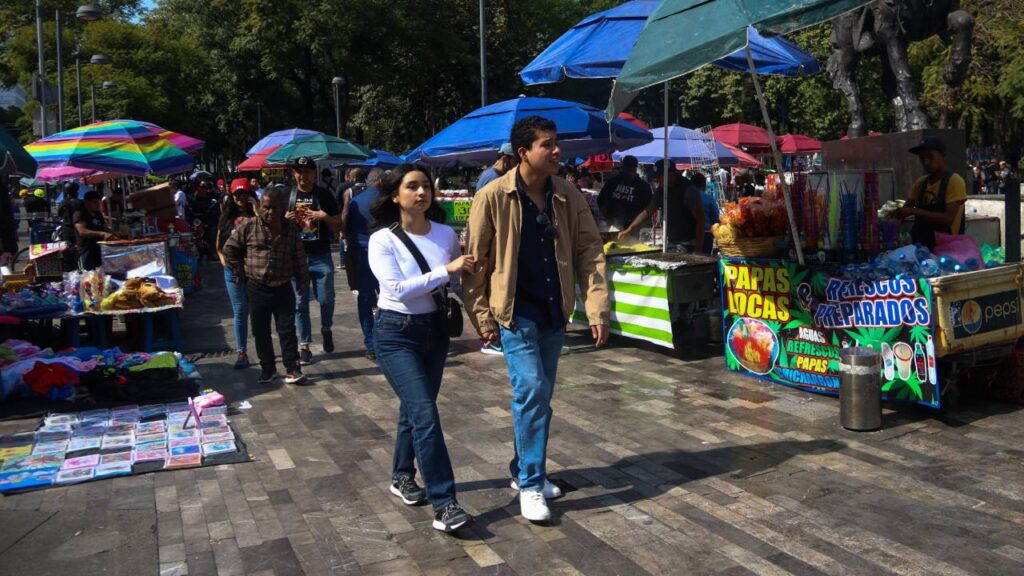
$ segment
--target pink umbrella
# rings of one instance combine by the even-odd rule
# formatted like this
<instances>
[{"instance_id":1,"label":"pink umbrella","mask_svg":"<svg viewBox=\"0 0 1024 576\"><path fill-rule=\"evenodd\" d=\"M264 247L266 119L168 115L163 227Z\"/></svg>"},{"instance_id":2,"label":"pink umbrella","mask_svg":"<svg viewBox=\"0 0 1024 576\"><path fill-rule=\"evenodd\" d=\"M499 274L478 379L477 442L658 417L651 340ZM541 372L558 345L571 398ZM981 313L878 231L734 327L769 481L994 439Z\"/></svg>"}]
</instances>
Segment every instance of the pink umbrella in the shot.
<instances>
[{"instance_id":1,"label":"pink umbrella","mask_svg":"<svg viewBox=\"0 0 1024 576\"><path fill-rule=\"evenodd\" d=\"M816 152L822 150L822 143L818 140L807 136L796 134L786 134L776 138L780 151L784 154L792 154Z\"/></svg>"},{"instance_id":2,"label":"pink umbrella","mask_svg":"<svg viewBox=\"0 0 1024 576\"><path fill-rule=\"evenodd\" d=\"M204 147L206 143L201 140L182 134L165 129L157 125L147 122L137 121L137 122L178 148L190 154Z\"/></svg>"},{"instance_id":3,"label":"pink umbrella","mask_svg":"<svg viewBox=\"0 0 1024 576\"><path fill-rule=\"evenodd\" d=\"M81 178L95 174L97 171L90 169L71 166L47 166L39 169L34 177L38 180L48 182Z\"/></svg>"}]
</instances>

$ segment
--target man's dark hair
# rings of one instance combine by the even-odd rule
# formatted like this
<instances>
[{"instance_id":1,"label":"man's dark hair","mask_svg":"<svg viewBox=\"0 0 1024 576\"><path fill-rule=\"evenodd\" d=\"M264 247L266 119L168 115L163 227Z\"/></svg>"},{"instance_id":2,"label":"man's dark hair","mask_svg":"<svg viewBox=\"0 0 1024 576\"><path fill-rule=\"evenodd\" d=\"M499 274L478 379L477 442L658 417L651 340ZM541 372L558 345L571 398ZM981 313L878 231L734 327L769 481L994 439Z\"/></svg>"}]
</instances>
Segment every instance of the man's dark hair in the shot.
<instances>
[{"instance_id":1,"label":"man's dark hair","mask_svg":"<svg viewBox=\"0 0 1024 576\"><path fill-rule=\"evenodd\" d=\"M692 185L703 191L706 189L706 182L707 184L706 176L701 172L694 172L689 179Z\"/></svg>"},{"instance_id":2,"label":"man's dark hair","mask_svg":"<svg viewBox=\"0 0 1024 576\"><path fill-rule=\"evenodd\" d=\"M365 168L356 168L354 174L353 178L356 183L365 183L368 172Z\"/></svg>"},{"instance_id":3,"label":"man's dark hair","mask_svg":"<svg viewBox=\"0 0 1024 576\"><path fill-rule=\"evenodd\" d=\"M530 149L533 143L538 137L538 132L552 132L557 133L557 128L555 123L549 119L536 115L523 118L516 122L512 129L510 136L510 142L518 159L518 149L523 148Z\"/></svg>"},{"instance_id":4,"label":"man's dark hair","mask_svg":"<svg viewBox=\"0 0 1024 576\"><path fill-rule=\"evenodd\" d=\"M623 168L630 167L634 168L638 166L638 161L636 157L631 155L627 155L622 158L621 165Z\"/></svg>"},{"instance_id":5,"label":"man's dark hair","mask_svg":"<svg viewBox=\"0 0 1024 576\"><path fill-rule=\"evenodd\" d=\"M430 178L430 172L426 168L412 164L403 164L387 172L380 185L380 194L371 206L370 211L371 215L374 219L371 228L375 230L388 227L401 220L401 207L392 199L398 194L401 183L405 176L412 172L422 172L427 176L431 191L431 204L426 213L427 219L440 223L445 223L446 214L437 201L433 182Z\"/></svg>"},{"instance_id":6,"label":"man's dark hair","mask_svg":"<svg viewBox=\"0 0 1024 576\"><path fill-rule=\"evenodd\" d=\"M285 186L279 184L270 187L264 191L263 196L268 198L271 203L282 207L284 206L285 198Z\"/></svg>"}]
</instances>

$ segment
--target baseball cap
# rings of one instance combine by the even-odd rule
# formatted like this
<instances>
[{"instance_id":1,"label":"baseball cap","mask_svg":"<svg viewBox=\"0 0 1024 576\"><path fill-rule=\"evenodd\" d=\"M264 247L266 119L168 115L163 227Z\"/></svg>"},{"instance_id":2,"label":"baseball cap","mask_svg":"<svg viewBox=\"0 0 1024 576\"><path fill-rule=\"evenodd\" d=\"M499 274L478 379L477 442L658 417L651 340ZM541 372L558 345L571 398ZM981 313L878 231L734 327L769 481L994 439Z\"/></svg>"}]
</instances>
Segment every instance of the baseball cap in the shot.
<instances>
[{"instance_id":1,"label":"baseball cap","mask_svg":"<svg viewBox=\"0 0 1024 576\"><path fill-rule=\"evenodd\" d=\"M293 163L292 168L296 170L301 169L316 169L315 161L309 157L303 156L296 159Z\"/></svg>"},{"instance_id":2,"label":"baseball cap","mask_svg":"<svg viewBox=\"0 0 1024 576\"><path fill-rule=\"evenodd\" d=\"M924 137L919 144L909 149L910 154L919 154L922 152L930 150L936 151L945 154L946 152L946 144L941 140L934 137Z\"/></svg>"},{"instance_id":3,"label":"baseball cap","mask_svg":"<svg viewBox=\"0 0 1024 576\"><path fill-rule=\"evenodd\" d=\"M19 191L19 197L24 198L28 196L30 191L26 188L24 188Z\"/></svg>"},{"instance_id":4,"label":"baseball cap","mask_svg":"<svg viewBox=\"0 0 1024 576\"><path fill-rule=\"evenodd\" d=\"M251 186L247 178L236 178L232 180L230 187L230 192L233 193L239 190L243 190L247 192L251 192L252 190Z\"/></svg>"},{"instance_id":5,"label":"baseball cap","mask_svg":"<svg viewBox=\"0 0 1024 576\"><path fill-rule=\"evenodd\" d=\"M499 150L499 154L507 156L515 156L511 143L503 143Z\"/></svg>"}]
</instances>

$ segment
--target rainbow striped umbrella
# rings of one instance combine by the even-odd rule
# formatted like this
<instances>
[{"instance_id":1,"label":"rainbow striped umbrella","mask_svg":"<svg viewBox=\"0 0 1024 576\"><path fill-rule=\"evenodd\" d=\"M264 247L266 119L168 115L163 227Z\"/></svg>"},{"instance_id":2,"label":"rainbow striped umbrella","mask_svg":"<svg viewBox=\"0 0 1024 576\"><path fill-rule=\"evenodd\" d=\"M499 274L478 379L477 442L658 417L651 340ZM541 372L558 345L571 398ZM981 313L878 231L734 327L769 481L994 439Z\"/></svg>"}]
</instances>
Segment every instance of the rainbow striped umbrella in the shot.
<instances>
[{"instance_id":1,"label":"rainbow striped umbrella","mask_svg":"<svg viewBox=\"0 0 1024 576\"><path fill-rule=\"evenodd\" d=\"M155 125L128 120L111 120L70 129L37 141L25 147L27 152L42 166L71 166L125 175L142 176L147 174L166 175L189 171L194 167L194 160L183 150L173 143L169 132Z\"/></svg>"}]
</instances>

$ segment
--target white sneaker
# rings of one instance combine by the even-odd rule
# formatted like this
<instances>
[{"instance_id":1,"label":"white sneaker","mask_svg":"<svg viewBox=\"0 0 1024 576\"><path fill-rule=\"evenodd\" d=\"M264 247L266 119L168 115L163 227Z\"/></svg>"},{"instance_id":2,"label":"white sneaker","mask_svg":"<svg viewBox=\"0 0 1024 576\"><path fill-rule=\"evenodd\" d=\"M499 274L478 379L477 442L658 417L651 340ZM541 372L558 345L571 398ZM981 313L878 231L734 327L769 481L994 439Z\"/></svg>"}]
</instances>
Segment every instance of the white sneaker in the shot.
<instances>
[{"instance_id":1,"label":"white sneaker","mask_svg":"<svg viewBox=\"0 0 1024 576\"><path fill-rule=\"evenodd\" d=\"M563 492L559 487L546 479L541 492L547 500L559 498L563 496ZM519 491L519 486L516 479L512 479L510 485L511 489Z\"/></svg>"},{"instance_id":2,"label":"white sneaker","mask_svg":"<svg viewBox=\"0 0 1024 576\"><path fill-rule=\"evenodd\" d=\"M542 522L550 520L551 514L544 495L539 491L520 491L519 497L521 508L521 513L524 518L532 522Z\"/></svg>"}]
</instances>

